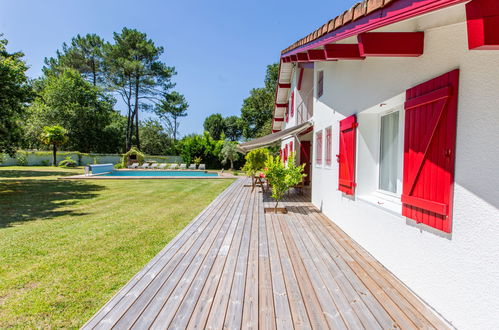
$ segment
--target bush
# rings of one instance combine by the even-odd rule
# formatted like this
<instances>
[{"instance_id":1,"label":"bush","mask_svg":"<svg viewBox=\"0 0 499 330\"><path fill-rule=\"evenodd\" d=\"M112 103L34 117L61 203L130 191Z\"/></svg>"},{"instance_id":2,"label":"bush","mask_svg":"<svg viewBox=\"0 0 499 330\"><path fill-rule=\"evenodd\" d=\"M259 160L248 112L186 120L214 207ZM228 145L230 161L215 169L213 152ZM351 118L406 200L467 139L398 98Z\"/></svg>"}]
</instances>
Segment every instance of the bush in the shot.
<instances>
[{"instance_id":1,"label":"bush","mask_svg":"<svg viewBox=\"0 0 499 330\"><path fill-rule=\"evenodd\" d=\"M46 160L43 160L39 163L43 166L48 166L50 165L50 161L45 159Z\"/></svg>"},{"instance_id":2,"label":"bush","mask_svg":"<svg viewBox=\"0 0 499 330\"><path fill-rule=\"evenodd\" d=\"M65 159L60 162L59 161L59 166L62 167L69 167L73 168L77 166L77 162L72 159L71 157L67 156Z\"/></svg>"},{"instance_id":3,"label":"bush","mask_svg":"<svg viewBox=\"0 0 499 330\"><path fill-rule=\"evenodd\" d=\"M253 176L256 172L261 171L264 167L267 160L271 155L268 149L264 148L259 148L261 149L252 150L245 156L246 162L242 170L245 171L248 176Z\"/></svg>"},{"instance_id":4,"label":"bush","mask_svg":"<svg viewBox=\"0 0 499 330\"><path fill-rule=\"evenodd\" d=\"M122 162L122 164L125 168L128 164L129 160L131 157L131 156L135 156L135 160L134 158L133 162L138 162L141 166L144 162L144 154L137 149L136 147L132 147L128 152L123 155Z\"/></svg>"},{"instance_id":5,"label":"bush","mask_svg":"<svg viewBox=\"0 0 499 330\"><path fill-rule=\"evenodd\" d=\"M118 163L114 165L114 168L117 169L122 169L126 167L121 163Z\"/></svg>"},{"instance_id":6,"label":"bush","mask_svg":"<svg viewBox=\"0 0 499 330\"><path fill-rule=\"evenodd\" d=\"M17 152L16 155L17 165L22 166L27 166L28 164L28 160L27 156L28 156L26 152Z\"/></svg>"},{"instance_id":7,"label":"bush","mask_svg":"<svg viewBox=\"0 0 499 330\"><path fill-rule=\"evenodd\" d=\"M276 202L275 208L276 210L279 202L287 191L292 187L300 183L305 175L303 171L305 165L296 166L293 152L288 159L287 165L282 162L279 156L275 157L271 156L266 160L264 174L272 189L272 197Z\"/></svg>"}]
</instances>

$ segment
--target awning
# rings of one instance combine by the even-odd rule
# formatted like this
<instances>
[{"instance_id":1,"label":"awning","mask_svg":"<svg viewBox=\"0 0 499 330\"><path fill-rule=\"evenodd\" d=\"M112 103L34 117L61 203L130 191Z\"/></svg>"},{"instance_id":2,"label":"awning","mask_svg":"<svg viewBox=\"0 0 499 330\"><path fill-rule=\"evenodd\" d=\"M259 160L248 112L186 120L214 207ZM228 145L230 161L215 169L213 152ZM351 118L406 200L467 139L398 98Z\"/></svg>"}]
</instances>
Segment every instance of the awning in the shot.
<instances>
[{"instance_id":1,"label":"awning","mask_svg":"<svg viewBox=\"0 0 499 330\"><path fill-rule=\"evenodd\" d=\"M238 151L242 153L246 153L249 151L256 149L273 145L282 140L290 137L300 133L310 128L314 124L310 121L301 124L272 134L243 143L238 146Z\"/></svg>"}]
</instances>

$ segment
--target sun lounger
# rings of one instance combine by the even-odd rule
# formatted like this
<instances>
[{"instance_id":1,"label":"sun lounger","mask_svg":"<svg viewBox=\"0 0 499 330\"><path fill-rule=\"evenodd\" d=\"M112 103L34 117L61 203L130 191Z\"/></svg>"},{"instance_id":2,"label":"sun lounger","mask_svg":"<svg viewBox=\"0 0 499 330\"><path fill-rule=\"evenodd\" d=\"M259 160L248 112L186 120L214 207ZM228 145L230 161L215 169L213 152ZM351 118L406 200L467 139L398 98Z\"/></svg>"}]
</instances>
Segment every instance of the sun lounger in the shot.
<instances>
[{"instance_id":1,"label":"sun lounger","mask_svg":"<svg viewBox=\"0 0 499 330\"><path fill-rule=\"evenodd\" d=\"M158 163L154 163L148 168L153 169L154 169L158 168L159 164Z\"/></svg>"},{"instance_id":2,"label":"sun lounger","mask_svg":"<svg viewBox=\"0 0 499 330\"><path fill-rule=\"evenodd\" d=\"M158 168L161 169L165 169L167 165L166 163L161 163L163 164L160 164Z\"/></svg>"},{"instance_id":3,"label":"sun lounger","mask_svg":"<svg viewBox=\"0 0 499 330\"><path fill-rule=\"evenodd\" d=\"M189 169L191 170L195 170L196 168L196 164L190 164Z\"/></svg>"},{"instance_id":4,"label":"sun lounger","mask_svg":"<svg viewBox=\"0 0 499 330\"><path fill-rule=\"evenodd\" d=\"M205 170L206 169L205 164L200 164L198 168L200 170Z\"/></svg>"},{"instance_id":5,"label":"sun lounger","mask_svg":"<svg viewBox=\"0 0 499 330\"><path fill-rule=\"evenodd\" d=\"M138 167L138 168L145 169L149 168L150 164L151 163L146 162L144 163L142 163L144 164Z\"/></svg>"},{"instance_id":6,"label":"sun lounger","mask_svg":"<svg viewBox=\"0 0 499 330\"><path fill-rule=\"evenodd\" d=\"M180 169L186 169L187 168L186 164L180 164Z\"/></svg>"},{"instance_id":7,"label":"sun lounger","mask_svg":"<svg viewBox=\"0 0 499 330\"><path fill-rule=\"evenodd\" d=\"M128 168L133 169L135 169L139 167L139 163L132 163L132 164L128 166Z\"/></svg>"},{"instance_id":8,"label":"sun lounger","mask_svg":"<svg viewBox=\"0 0 499 330\"><path fill-rule=\"evenodd\" d=\"M178 165L178 164L175 163L170 165L170 169L177 169Z\"/></svg>"}]
</instances>

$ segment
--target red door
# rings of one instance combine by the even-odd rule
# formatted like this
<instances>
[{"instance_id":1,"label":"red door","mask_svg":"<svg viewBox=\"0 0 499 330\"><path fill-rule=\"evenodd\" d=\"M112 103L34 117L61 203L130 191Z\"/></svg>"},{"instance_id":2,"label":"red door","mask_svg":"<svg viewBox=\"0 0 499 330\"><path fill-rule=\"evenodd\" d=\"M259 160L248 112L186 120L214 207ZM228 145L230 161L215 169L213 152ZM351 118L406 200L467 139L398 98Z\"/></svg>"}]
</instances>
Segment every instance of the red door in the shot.
<instances>
[{"instance_id":1,"label":"red door","mask_svg":"<svg viewBox=\"0 0 499 330\"><path fill-rule=\"evenodd\" d=\"M305 184L308 185L310 184L310 166L311 162L310 153L311 145L310 141L301 141L300 144L300 164L305 164L304 171L304 172L307 176L305 178Z\"/></svg>"}]
</instances>

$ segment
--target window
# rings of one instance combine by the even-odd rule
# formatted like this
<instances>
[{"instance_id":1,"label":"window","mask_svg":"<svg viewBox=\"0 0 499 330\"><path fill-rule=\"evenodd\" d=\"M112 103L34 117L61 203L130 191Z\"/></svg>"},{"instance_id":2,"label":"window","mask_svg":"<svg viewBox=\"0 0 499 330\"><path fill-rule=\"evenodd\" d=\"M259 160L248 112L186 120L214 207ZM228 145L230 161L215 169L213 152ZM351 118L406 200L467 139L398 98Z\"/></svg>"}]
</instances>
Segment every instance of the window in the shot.
<instances>
[{"instance_id":1,"label":"window","mask_svg":"<svg viewBox=\"0 0 499 330\"><path fill-rule=\"evenodd\" d=\"M294 98L295 100L294 95L294 90L291 94L291 103L290 101L291 107L291 117L294 117L294 104L295 106Z\"/></svg>"},{"instance_id":2,"label":"window","mask_svg":"<svg viewBox=\"0 0 499 330\"><path fill-rule=\"evenodd\" d=\"M316 133L316 149L315 147L316 154L316 164L317 166L321 166L322 164L322 145L323 135L322 131L320 131Z\"/></svg>"},{"instance_id":3,"label":"window","mask_svg":"<svg viewBox=\"0 0 499 330\"><path fill-rule=\"evenodd\" d=\"M329 127L325 129L326 140L325 143L325 156L326 166L331 166L332 164L332 127Z\"/></svg>"},{"instance_id":4,"label":"window","mask_svg":"<svg viewBox=\"0 0 499 330\"><path fill-rule=\"evenodd\" d=\"M391 113L381 116L380 125L380 148L379 171L379 189L391 193L398 193L399 169L400 160L399 145L399 110Z\"/></svg>"},{"instance_id":5,"label":"window","mask_svg":"<svg viewBox=\"0 0 499 330\"><path fill-rule=\"evenodd\" d=\"M318 71L317 76L317 98L320 98L323 94L323 88L324 72L322 71Z\"/></svg>"}]
</instances>

